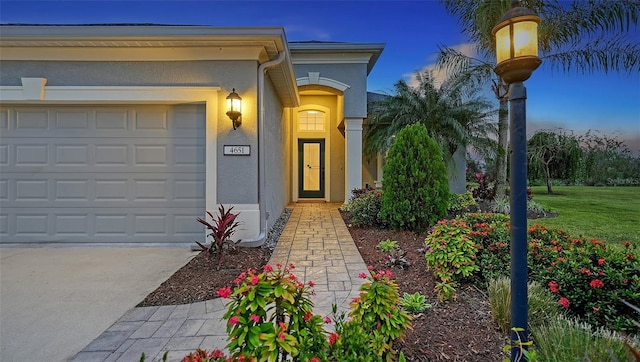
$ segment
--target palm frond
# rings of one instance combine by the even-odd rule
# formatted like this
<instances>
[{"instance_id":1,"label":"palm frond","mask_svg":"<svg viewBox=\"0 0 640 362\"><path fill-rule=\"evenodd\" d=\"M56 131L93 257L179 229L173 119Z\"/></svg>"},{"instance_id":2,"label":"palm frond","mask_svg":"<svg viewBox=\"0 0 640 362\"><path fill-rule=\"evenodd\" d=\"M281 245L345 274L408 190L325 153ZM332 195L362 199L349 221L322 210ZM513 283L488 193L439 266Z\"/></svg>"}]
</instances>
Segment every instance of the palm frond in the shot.
<instances>
[{"instance_id":1,"label":"palm frond","mask_svg":"<svg viewBox=\"0 0 640 362\"><path fill-rule=\"evenodd\" d=\"M572 71L576 71L579 73L590 73L595 71L614 72L625 72L629 74L640 72L640 43L627 43L624 39L614 38L612 39L599 39L579 47L551 54L546 54L541 57L544 62L550 63L552 68L560 69L567 72Z\"/></svg>"}]
</instances>

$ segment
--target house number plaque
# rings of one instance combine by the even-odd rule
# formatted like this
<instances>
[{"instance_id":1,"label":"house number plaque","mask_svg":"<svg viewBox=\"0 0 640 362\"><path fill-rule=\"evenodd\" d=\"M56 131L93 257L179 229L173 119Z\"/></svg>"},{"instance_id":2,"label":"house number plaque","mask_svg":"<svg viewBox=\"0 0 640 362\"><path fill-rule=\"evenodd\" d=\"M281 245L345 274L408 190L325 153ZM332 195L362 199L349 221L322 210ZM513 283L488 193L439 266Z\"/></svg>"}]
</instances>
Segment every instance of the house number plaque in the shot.
<instances>
[{"instance_id":1,"label":"house number plaque","mask_svg":"<svg viewBox=\"0 0 640 362\"><path fill-rule=\"evenodd\" d=\"M225 145L224 148L224 152L223 152L226 157L228 155L233 156L249 156L250 154L250 146L248 145Z\"/></svg>"}]
</instances>

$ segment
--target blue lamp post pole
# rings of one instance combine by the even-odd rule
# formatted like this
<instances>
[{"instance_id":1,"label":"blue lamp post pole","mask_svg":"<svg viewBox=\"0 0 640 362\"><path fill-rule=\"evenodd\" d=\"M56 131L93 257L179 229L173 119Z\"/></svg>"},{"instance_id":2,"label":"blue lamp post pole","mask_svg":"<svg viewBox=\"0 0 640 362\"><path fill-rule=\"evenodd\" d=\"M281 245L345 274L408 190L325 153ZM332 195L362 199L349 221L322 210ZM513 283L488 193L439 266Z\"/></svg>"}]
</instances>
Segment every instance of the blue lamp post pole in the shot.
<instances>
[{"instance_id":1,"label":"blue lamp post pole","mask_svg":"<svg viewBox=\"0 0 640 362\"><path fill-rule=\"evenodd\" d=\"M511 325L512 329L511 340L528 341L528 306L527 279L528 275L527 256L527 149L526 140L526 89L523 83L541 63L538 53L537 26L541 20L532 11L520 6L519 1L512 1L512 7L492 30L496 43L497 65L494 70L506 83L510 84L509 93L510 111L510 186L511 250ZM522 350L516 345L511 351L511 361L522 360Z\"/></svg>"}]
</instances>

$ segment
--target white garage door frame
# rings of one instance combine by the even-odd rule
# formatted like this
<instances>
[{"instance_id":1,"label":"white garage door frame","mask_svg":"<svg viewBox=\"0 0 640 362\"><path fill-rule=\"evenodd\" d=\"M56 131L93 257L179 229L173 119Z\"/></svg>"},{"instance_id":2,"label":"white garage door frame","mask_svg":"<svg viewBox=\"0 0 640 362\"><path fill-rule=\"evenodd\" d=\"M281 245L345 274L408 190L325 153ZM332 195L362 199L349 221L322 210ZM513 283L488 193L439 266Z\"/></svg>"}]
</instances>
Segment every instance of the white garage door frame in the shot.
<instances>
[{"instance_id":1,"label":"white garage door frame","mask_svg":"<svg viewBox=\"0 0 640 362\"><path fill-rule=\"evenodd\" d=\"M217 137L216 131L218 122L218 94L220 87L149 86L46 86L46 78L22 78L22 86L0 86L0 103L30 105L90 105L155 104L205 103L205 210L215 210L217 206L216 193L217 187L216 183Z\"/></svg>"}]
</instances>

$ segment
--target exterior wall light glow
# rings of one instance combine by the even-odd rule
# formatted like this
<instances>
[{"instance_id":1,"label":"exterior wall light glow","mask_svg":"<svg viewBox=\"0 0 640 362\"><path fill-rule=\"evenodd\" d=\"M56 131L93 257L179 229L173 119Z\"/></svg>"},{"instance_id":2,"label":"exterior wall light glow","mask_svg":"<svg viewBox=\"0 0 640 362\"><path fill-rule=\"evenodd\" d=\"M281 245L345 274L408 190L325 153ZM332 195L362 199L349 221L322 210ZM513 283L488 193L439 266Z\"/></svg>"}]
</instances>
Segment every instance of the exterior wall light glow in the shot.
<instances>
[{"instance_id":1,"label":"exterior wall light glow","mask_svg":"<svg viewBox=\"0 0 640 362\"><path fill-rule=\"evenodd\" d=\"M537 30L540 19L534 12L526 8L519 6L519 1L513 1L511 10L507 11L498 24L493 28L492 32L495 37L496 43L496 50L497 64L495 71L507 83L520 82L528 79L533 71L542 63L538 56L538 37Z\"/></svg>"},{"instance_id":2,"label":"exterior wall light glow","mask_svg":"<svg viewBox=\"0 0 640 362\"><path fill-rule=\"evenodd\" d=\"M226 98L227 104L227 110L226 115L232 120L233 130L237 129L241 123L241 107L242 99L235 91L234 87L232 91Z\"/></svg>"}]
</instances>

